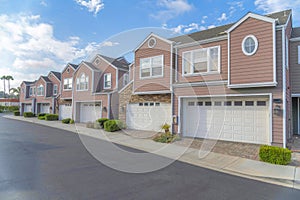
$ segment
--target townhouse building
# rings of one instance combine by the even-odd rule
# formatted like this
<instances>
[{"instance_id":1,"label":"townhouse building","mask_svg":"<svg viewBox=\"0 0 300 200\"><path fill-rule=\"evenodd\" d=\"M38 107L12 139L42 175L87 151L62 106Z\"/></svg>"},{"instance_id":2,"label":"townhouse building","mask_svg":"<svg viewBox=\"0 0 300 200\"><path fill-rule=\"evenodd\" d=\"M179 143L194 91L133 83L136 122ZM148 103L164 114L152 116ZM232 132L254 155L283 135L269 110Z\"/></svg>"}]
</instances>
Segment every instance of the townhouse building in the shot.
<instances>
[{"instance_id":1,"label":"townhouse building","mask_svg":"<svg viewBox=\"0 0 300 200\"><path fill-rule=\"evenodd\" d=\"M32 82L23 81L21 85L20 98L20 110L21 114L24 112L32 112L36 114L41 113L58 113L57 100L59 94L61 82L60 84L61 74L58 72L50 71L47 76L40 76L36 81Z\"/></svg>"},{"instance_id":2,"label":"townhouse building","mask_svg":"<svg viewBox=\"0 0 300 200\"><path fill-rule=\"evenodd\" d=\"M294 123L292 123L292 103L291 92L294 91L293 96L300 96L296 88L291 90L293 84L298 81L296 73L291 73L291 69L296 69L299 55L299 42L299 29L292 28L292 13L290 9L281 12L273 13L265 16L249 12L237 22L173 38L163 38L152 33L135 49L135 63L130 72L132 80L120 93L120 118L126 122L129 128L144 130L159 131L162 124L167 123L172 124L172 132L188 137L207 138L250 143L276 145L285 147L287 140L292 136ZM293 99L293 104L297 105L299 111L299 99ZM295 77L291 82L290 74Z\"/></svg>"}]
</instances>

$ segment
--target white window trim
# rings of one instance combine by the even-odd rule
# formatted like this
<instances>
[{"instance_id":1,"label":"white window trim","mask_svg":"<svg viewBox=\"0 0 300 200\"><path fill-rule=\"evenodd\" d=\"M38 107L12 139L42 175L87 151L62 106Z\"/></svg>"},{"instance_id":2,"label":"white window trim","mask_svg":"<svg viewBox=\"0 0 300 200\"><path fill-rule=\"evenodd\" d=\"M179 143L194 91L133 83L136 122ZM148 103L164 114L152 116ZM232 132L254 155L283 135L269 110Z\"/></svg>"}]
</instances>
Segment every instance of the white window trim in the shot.
<instances>
[{"instance_id":1,"label":"white window trim","mask_svg":"<svg viewBox=\"0 0 300 200\"><path fill-rule=\"evenodd\" d=\"M148 57L144 58L140 58L140 71L139 69L140 73L139 71L140 75L140 79L147 79L156 78L163 77L164 75L164 55L159 55L157 56ZM155 57L162 57L162 73L161 75L153 76L152 75L152 62L151 62L153 58L157 58ZM142 72L141 61L144 59L150 59L150 76L148 77L142 77L141 74L142 76Z\"/></svg>"},{"instance_id":2,"label":"white window trim","mask_svg":"<svg viewBox=\"0 0 300 200\"><path fill-rule=\"evenodd\" d=\"M107 73L105 74L104 75L104 81L103 79L104 83L103 88L106 89L111 89L112 85L112 77L111 73ZM106 78L109 74L110 76L110 86L108 87L105 86Z\"/></svg>"},{"instance_id":3,"label":"white window trim","mask_svg":"<svg viewBox=\"0 0 300 200\"><path fill-rule=\"evenodd\" d=\"M58 86L59 85L55 84L53 86L53 95L57 95L58 93ZM56 93L54 93L55 90L54 89L56 85Z\"/></svg>"},{"instance_id":4,"label":"white window trim","mask_svg":"<svg viewBox=\"0 0 300 200\"><path fill-rule=\"evenodd\" d=\"M84 73L83 73L78 77L76 79L76 91L88 91L89 89L89 83L90 79L89 81L89 76L88 76ZM80 86L80 81L83 74L85 77L85 82L88 77L87 85L87 89L78 89L77 85L77 81L79 78L79 88Z\"/></svg>"},{"instance_id":5,"label":"white window trim","mask_svg":"<svg viewBox=\"0 0 300 200\"><path fill-rule=\"evenodd\" d=\"M65 86L64 81L66 80L71 80L73 79L71 78L64 78L63 83L63 91L71 91L72 90L73 86L73 82L72 80L71 88L71 89L65 89L64 86ZM68 81L68 85L69 85L69 81Z\"/></svg>"},{"instance_id":6,"label":"white window trim","mask_svg":"<svg viewBox=\"0 0 300 200\"><path fill-rule=\"evenodd\" d=\"M37 96L44 96L45 94L45 87L43 85L39 85L39 87L37 89ZM40 87L41 88L43 88L43 90L42 94L39 94Z\"/></svg>"},{"instance_id":7,"label":"white window trim","mask_svg":"<svg viewBox=\"0 0 300 200\"><path fill-rule=\"evenodd\" d=\"M300 64L300 45L298 45L298 64Z\"/></svg>"},{"instance_id":8,"label":"white window trim","mask_svg":"<svg viewBox=\"0 0 300 200\"><path fill-rule=\"evenodd\" d=\"M243 53L247 56L251 56L255 54L257 52L259 43L258 42L257 38L253 35L248 35L243 39L242 44L242 49ZM244 46L246 39L249 39L247 38L251 38L253 39L255 43L255 47L252 53L249 53L245 51L245 46Z\"/></svg>"},{"instance_id":9,"label":"white window trim","mask_svg":"<svg viewBox=\"0 0 300 200\"><path fill-rule=\"evenodd\" d=\"M187 51L182 52L182 71L181 69L182 76L192 76L205 75L216 74L220 74L221 68L221 49L220 44L219 46L215 46L199 49L198 49ZM184 54L188 53L192 53L193 56L193 52L202 50L206 50L207 52L207 59L209 56L209 50L213 48L218 48L218 70L216 71L209 71L209 67L210 59L207 60L208 65L207 68L207 72L191 73L184 74ZM193 71L193 65L190 65L191 69L189 70ZM192 59L193 61L193 57L192 55Z\"/></svg>"}]
</instances>

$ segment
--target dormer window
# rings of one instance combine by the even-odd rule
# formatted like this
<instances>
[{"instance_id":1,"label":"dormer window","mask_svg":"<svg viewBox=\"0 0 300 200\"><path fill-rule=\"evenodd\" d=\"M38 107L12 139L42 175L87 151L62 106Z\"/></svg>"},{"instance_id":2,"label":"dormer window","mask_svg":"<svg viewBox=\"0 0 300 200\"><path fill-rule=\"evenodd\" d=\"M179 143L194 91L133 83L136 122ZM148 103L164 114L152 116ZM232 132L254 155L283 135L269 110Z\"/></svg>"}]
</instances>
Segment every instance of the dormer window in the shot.
<instances>
[{"instance_id":1,"label":"dormer window","mask_svg":"<svg viewBox=\"0 0 300 200\"><path fill-rule=\"evenodd\" d=\"M247 36L243 39L242 46L242 50L245 55L250 56L256 53L256 52L258 48L258 42L257 38L253 35L249 35Z\"/></svg>"},{"instance_id":2,"label":"dormer window","mask_svg":"<svg viewBox=\"0 0 300 200\"><path fill-rule=\"evenodd\" d=\"M87 76L83 73L81 76L76 79L76 89L79 91L88 90L89 77Z\"/></svg>"},{"instance_id":3,"label":"dormer window","mask_svg":"<svg viewBox=\"0 0 300 200\"><path fill-rule=\"evenodd\" d=\"M45 86L41 85L37 88L37 95L39 96L43 96L44 94L44 87Z\"/></svg>"}]
</instances>

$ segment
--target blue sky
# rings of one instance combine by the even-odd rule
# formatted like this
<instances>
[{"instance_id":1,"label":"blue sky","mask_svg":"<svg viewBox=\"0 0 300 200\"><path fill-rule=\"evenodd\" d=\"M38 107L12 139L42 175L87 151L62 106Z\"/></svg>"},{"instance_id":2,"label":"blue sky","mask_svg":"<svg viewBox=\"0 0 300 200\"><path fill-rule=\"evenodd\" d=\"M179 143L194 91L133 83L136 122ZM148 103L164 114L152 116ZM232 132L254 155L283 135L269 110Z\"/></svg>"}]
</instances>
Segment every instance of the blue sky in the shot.
<instances>
[{"instance_id":1,"label":"blue sky","mask_svg":"<svg viewBox=\"0 0 300 200\"><path fill-rule=\"evenodd\" d=\"M87 0L0 0L0 75L13 75L15 79L12 83L13 88L18 86L22 80L35 80L41 75L46 75L51 70L61 71L68 61L77 64L82 60L88 60L96 51L111 56L120 56L135 48L150 32L155 32L165 37L170 37L180 34L189 33L237 21L249 11L262 14L293 8L294 26L300 26L300 15L296 12L300 11L300 0L240 0L234 1L214 0ZM4 90L2 84L0 84L0 90Z\"/></svg>"}]
</instances>

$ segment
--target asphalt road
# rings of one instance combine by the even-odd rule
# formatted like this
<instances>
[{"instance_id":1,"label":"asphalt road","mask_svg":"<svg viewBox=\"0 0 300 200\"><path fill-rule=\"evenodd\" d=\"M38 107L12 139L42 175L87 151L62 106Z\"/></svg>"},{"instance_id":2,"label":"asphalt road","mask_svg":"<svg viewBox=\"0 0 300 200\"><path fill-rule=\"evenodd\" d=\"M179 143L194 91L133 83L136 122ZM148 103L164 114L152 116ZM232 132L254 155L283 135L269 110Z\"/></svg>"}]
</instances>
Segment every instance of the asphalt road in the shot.
<instances>
[{"instance_id":1,"label":"asphalt road","mask_svg":"<svg viewBox=\"0 0 300 200\"><path fill-rule=\"evenodd\" d=\"M275 200L300 199L300 191L221 173L180 162L176 162L158 171L142 174L133 174L117 171L104 165L90 155L81 142L80 138L74 133L34 124L7 119L0 117L0 200L21 199L35 200L40 199L87 199L108 200L125 199L194 199L204 200L209 199L215 199L219 200L226 199L270 199ZM141 151L121 147L137 153ZM103 145L105 141L97 141L99 146Z\"/></svg>"}]
</instances>

